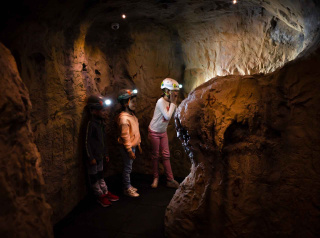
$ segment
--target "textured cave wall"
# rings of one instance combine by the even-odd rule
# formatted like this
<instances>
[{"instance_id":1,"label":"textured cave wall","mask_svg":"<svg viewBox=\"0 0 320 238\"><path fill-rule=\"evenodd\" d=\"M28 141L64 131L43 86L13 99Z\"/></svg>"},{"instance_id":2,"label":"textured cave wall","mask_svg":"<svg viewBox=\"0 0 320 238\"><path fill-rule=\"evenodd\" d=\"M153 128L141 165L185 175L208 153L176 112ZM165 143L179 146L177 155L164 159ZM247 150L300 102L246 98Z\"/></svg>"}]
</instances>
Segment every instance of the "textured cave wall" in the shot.
<instances>
[{"instance_id":1,"label":"textured cave wall","mask_svg":"<svg viewBox=\"0 0 320 238\"><path fill-rule=\"evenodd\" d=\"M1 156L0 163L1 168L0 173L0 236L4 238L15 237L53 237L52 227L50 218L52 213L51 207L46 202L43 192L44 182L42 175L42 170L40 164L40 155L35 144L33 135L30 124L30 118L31 104L28 91L20 78L15 61L9 50L0 42L0 77L1 81L0 96L0 118L1 123L0 152Z\"/></svg>"},{"instance_id":2,"label":"textured cave wall","mask_svg":"<svg viewBox=\"0 0 320 238\"><path fill-rule=\"evenodd\" d=\"M150 145L147 139L147 127L151 119L155 103L161 93L159 86L164 77L173 77L186 86L181 93L181 100L192 89L216 75L269 72L289 61L305 48L313 34L304 20L309 11L302 7L301 1L257 1L241 1L241 5L232 6L231 2L217 1L85 1L33 1L25 0L21 6L14 5L0 35L0 39L9 47L15 57L21 77L30 92L30 98L33 105L31 113L31 124L37 146L42 157L43 174L46 185L46 197L53 209L53 223L57 222L70 211L86 194L85 170L83 164L83 137L88 116L83 110L87 95L98 92L112 98L115 103L118 90L125 87L138 88L139 92L137 114L140 124L144 154L134 163L134 171L151 174ZM185 177L190 171L190 163L175 133L174 123L170 122L168 130L174 176ZM107 120L111 159L105 176L120 173L122 164L115 142L115 125L113 119L118 109L116 105L111 110ZM114 21L120 24L119 30L112 30L110 26ZM122 13L127 13L127 20L119 18ZM308 10L313 7L303 4Z\"/></svg>"},{"instance_id":3,"label":"textured cave wall","mask_svg":"<svg viewBox=\"0 0 320 238\"><path fill-rule=\"evenodd\" d=\"M320 213L319 209L320 193L320 119L320 98L319 94L320 84L319 80L320 48L316 52L291 62L275 72L264 75L216 77L192 91L179 107L176 116L177 132L192 162L191 172L182 183L167 208L165 224L168 237L320 237L319 221Z\"/></svg>"},{"instance_id":4,"label":"textured cave wall","mask_svg":"<svg viewBox=\"0 0 320 238\"><path fill-rule=\"evenodd\" d=\"M159 17L162 21L167 23L180 40L180 46L182 53L184 90L188 92L215 76L233 75L245 75L259 73L269 73L282 66L287 62L293 59L304 50L317 34L316 30L319 23L318 12L315 1L284 1L239 1L237 5L232 5L230 1L188 1L183 4L177 2L178 9L172 4L163 4Z\"/></svg>"},{"instance_id":5,"label":"textured cave wall","mask_svg":"<svg viewBox=\"0 0 320 238\"><path fill-rule=\"evenodd\" d=\"M235 15L224 15L215 20L214 24L210 22L188 25L183 25L179 26L179 34L182 40L182 44L185 54L185 63L187 66L184 73L185 87L188 92L210 79L217 76L231 75L248 75L258 73L266 73L271 72L280 67L285 63L295 58L303 48L303 34L291 28L262 8L248 9L246 13L239 13Z\"/></svg>"}]
</instances>

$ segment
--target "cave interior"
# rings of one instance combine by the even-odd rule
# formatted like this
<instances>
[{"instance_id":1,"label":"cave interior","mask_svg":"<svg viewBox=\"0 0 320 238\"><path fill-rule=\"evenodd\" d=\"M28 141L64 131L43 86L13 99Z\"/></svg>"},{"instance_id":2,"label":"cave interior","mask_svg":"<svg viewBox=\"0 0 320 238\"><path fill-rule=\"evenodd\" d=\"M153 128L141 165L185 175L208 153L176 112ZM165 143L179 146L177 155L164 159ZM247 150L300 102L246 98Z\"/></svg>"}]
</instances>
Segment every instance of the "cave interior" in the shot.
<instances>
[{"instance_id":1,"label":"cave interior","mask_svg":"<svg viewBox=\"0 0 320 238\"><path fill-rule=\"evenodd\" d=\"M111 100L112 104L105 119L110 160L104 173L105 177L119 176L123 166L120 153L117 149L117 130L115 119L120 107L117 98L120 90L125 88L138 89L136 113L139 123L143 152L134 162L133 173L152 176L151 144L148 138L148 126L152 118L155 104L162 94L160 83L167 77L175 79L184 86L179 90L178 106L168 126L171 166L175 176L182 179L179 187L165 208L164 230L167 237L320 237L320 88L320 2L316 0L116 0L21 0L8 2L1 10L0 32L1 112L0 175L0 237L53 237L53 227L77 207L88 194L84 149L86 127L89 115L85 109L87 97L98 94ZM160 165L160 173L164 174L164 168Z\"/></svg>"}]
</instances>

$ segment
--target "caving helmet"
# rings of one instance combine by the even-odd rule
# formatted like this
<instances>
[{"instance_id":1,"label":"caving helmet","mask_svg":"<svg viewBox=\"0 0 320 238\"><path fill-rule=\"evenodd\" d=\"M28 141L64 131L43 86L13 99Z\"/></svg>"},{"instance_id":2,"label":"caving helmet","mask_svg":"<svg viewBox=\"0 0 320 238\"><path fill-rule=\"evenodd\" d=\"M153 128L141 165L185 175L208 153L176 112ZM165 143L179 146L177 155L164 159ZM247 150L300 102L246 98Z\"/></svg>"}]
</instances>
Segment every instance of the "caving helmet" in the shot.
<instances>
[{"instance_id":1,"label":"caving helmet","mask_svg":"<svg viewBox=\"0 0 320 238\"><path fill-rule=\"evenodd\" d=\"M123 89L119 91L118 101L121 102L125 100L127 100L133 97L137 96L138 91L137 90L137 89L132 90L128 89Z\"/></svg>"},{"instance_id":2,"label":"caving helmet","mask_svg":"<svg viewBox=\"0 0 320 238\"><path fill-rule=\"evenodd\" d=\"M170 90L179 90L181 86L177 81L171 78L166 78L162 81L161 85L161 89L165 89L166 88Z\"/></svg>"}]
</instances>

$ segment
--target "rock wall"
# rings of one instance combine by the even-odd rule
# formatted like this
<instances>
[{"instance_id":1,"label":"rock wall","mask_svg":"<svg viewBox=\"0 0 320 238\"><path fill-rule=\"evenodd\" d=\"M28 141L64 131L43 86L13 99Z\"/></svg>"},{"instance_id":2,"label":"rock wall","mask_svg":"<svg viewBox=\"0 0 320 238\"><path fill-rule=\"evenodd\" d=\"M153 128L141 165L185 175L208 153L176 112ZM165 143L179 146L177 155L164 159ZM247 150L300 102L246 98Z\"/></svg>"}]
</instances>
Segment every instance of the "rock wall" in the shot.
<instances>
[{"instance_id":1,"label":"rock wall","mask_svg":"<svg viewBox=\"0 0 320 238\"><path fill-rule=\"evenodd\" d=\"M259 73L267 73L272 72L287 62L293 59L303 50L304 44L304 37L303 33L291 28L274 16L270 14L262 8L247 9L247 13L238 13L234 15L225 15L215 19L214 24L210 22L196 23L180 25L177 28L182 41L183 52L185 53L184 60L186 67L184 74L185 87L188 93L196 87L216 76L233 75L249 75Z\"/></svg>"},{"instance_id":2,"label":"rock wall","mask_svg":"<svg viewBox=\"0 0 320 238\"><path fill-rule=\"evenodd\" d=\"M167 208L165 224L167 237L319 237L320 233L319 227L320 165L320 97L318 92L320 88L319 76L320 48L317 51L305 57L293 61L273 73L264 75L260 74L249 76L228 76L214 78L192 91L179 107L175 118L178 134L192 162L191 172L182 183Z\"/></svg>"},{"instance_id":3,"label":"rock wall","mask_svg":"<svg viewBox=\"0 0 320 238\"><path fill-rule=\"evenodd\" d=\"M19 75L15 61L9 50L0 42L0 77L1 81L0 96L0 128L1 132L0 143L0 164L1 168L0 173L0 235L2 238L17 237L43 237L41 238L53 237L52 225L50 220L52 212L51 208L45 199L43 191L44 183L42 172L40 155L35 144L33 134L31 130L30 121L31 104L28 91L21 79Z\"/></svg>"}]
</instances>

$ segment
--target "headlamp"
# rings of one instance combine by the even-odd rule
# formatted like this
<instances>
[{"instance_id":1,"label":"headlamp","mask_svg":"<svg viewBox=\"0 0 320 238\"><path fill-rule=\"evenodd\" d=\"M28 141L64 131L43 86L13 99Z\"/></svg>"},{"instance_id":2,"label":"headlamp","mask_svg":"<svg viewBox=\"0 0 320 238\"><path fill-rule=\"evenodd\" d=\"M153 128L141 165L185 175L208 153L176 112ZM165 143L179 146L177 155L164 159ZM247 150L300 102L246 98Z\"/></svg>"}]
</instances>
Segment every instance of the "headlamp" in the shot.
<instances>
[{"instance_id":1,"label":"headlamp","mask_svg":"<svg viewBox=\"0 0 320 238\"><path fill-rule=\"evenodd\" d=\"M132 92L136 94L138 93L138 90L136 89L135 88Z\"/></svg>"},{"instance_id":2,"label":"headlamp","mask_svg":"<svg viewBox=\"0 0 320 238\"><path fill-rule=\"evenodd\" d=\"M106 106L107 105L108 106L112 104L112 101L110 99L106 99L104 102Z\"/></svg>"}]
</instances>

